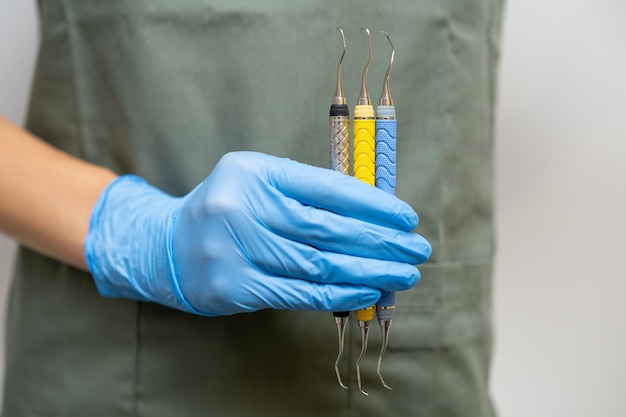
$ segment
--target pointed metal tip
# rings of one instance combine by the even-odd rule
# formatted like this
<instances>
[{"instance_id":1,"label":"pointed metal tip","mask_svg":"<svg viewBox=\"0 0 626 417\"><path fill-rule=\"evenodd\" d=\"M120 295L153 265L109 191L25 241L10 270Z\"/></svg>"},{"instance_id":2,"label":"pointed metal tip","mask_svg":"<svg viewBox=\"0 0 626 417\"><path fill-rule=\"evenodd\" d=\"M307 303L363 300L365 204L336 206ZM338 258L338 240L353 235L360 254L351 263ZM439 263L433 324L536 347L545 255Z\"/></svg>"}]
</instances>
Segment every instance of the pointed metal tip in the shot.
<instances>
[{"instance_id":1,"label":"pointed metal tip","mask_svg":"<svg viewBox=\"0 0 626 417\"><path fill-rule=\"evenodd\" d=\"M335 362L335 366L334 366L338 383L344 389L350 389L342 381L341 375L339 369L339 364L343 355L344 347L344 342L346 326L348 320L348 316L338 315L335 316L335 321L337 326L338 342L338 355Z\"/></svg>"},{"instance_id":2,"label":"pointed metal tip","mask_svg":"<svg viewBox=\"0 0 626 417\"><path fill-rule=\"evenodd\" d=\"M360 354L356 362L357 384L360 391L364 395L368 396L369 394L362 389L362 385L360 368L360 364L366 352L367 348L369 329L369 322L365 321L359 320L359 324L361 333L361 339L362 345Z\"/></svg>"},{"instance_id":3,"label":"pointed metal tip","mask_svg":"<svg viewBox=\"0 0 626 417\"><path fill-rule=\"evenodd\" d=\"M382 358L386 351L388 345L389 337L389 330L391 326L392 320L384 320L379 320L380 325L382 342L377 364L377 374L383 386L389 390L393 390L393 388L387 385L382 375L381 370Z\"/></svg>"},{"instance_id":4,"label":"pointed metal tip","mask_svg":"<svg viewBox=\"0 0 626 417\"><path fill-rule=\"evenodd\" d=\"M334 99L333 97L332 104L346 104L346 102L343 90L342 73L342 65L345 54L347 49L346 44L345 35L343 29L337 27L336 29L339 31L342 39L342 43L343 49L338 65L337 70L337 78Z\"/></svg>"},{"instance_id":5,"label":"pointed metal tip","mask_svg":"<svg viewBox=\"0 0 626 417\"><path fill-rule=\"evenodd\" d=\"M342 41L344 49L346 48L345 35L344 30L342 28L338 27L336 27L336 31L337 29L340 33L342 37Z\"/></svg>"},{"instance_id":6,"label":"pointed metal tip","mask_svg":"<svg viewBox=\"0 0 626 417\"><path fill-rule=\"evenodd\" d=\"M384 380L380 371L380 356L379 359L377 371L377 373L381 382L381 383L385 388L389 390L393 390L393 388L386 384L386 383Z\"/></svg>"},{"instance_id":7,"label":"pointed metal tip","mask_svg":"<svg viewBox=\"0 0 626 417\"><path fill-rule=\"evenodd\" d=\"M389 65L384 77L383 88L380 101L379 100L379 105L390 106L394 104L389 91L389 78L392 68L394 60L395 54L395 48L391 40L389 35L383 31L379 31L386 36L390 45L392 50Z\"/></svg>"},{"instance_id":8,"label":"pointed metal tip","mask_svg":"<svg viewBox=\"0 0 626 417\"><path fill-rule=\"evenodd\" d=\"M367 75L369 67L372 61L372 57L373 53L372 51L371 36L369 29L365 28L359 28L359 30L363 30L367 33L368 37L368 41L369 57L363 72L361 84L361 88L357 103L357 105L371 105L368 91L367 80Z\"/></svg>"},{"instance_id":9,"label":"pointed metal tip","mask_svg":"<svg viewBox=\"0 0 626 417\"><path fill-rule=\"evenodd\" d=\"M346 389L346 390L350 388L344 384L341 377L338 365L338 363L336 363L335 367L336 377L337 375L337 380L341 388Z\"/></svg>"},{"instance_id":10,"label":"pointed metal tip","mask_svg":"<svg viewBox=\"0 0 626 417\"><path fill-rule=\"evenodd\" d=\"M369 394L363 390L361 380L360 372L360 368L358 364L357 364L356 368L357 372L357 382L358 388L361 393L366 396L370 395Z\"/></svg>"},{"instance_id":11,"label":"pointed metal tip","mask_svg":"<svg viewBox=\"0 0 626 417\"><path fill-rule=\"evenodd\" d=\"M384 380L380 370L380 361L381 357L379 357L379 360L377 369L377 373L381 382L381 383L385 388L389 390L393 390L393 388L386 384L385 380Z\"/></svg>"}]
</instances>

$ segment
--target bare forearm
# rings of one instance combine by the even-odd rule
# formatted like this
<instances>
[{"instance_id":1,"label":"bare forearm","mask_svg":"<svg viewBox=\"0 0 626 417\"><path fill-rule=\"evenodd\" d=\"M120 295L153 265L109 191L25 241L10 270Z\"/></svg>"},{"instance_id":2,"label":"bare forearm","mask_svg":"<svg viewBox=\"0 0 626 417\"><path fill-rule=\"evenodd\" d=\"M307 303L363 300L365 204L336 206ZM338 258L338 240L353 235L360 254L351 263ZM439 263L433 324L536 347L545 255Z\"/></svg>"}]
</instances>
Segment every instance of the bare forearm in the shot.
<instances>
[{"instance_id":1,"label":"bare forearm","mask_svg":"<svg viewBox=\"0 0 626 417\"><path fill-rule=\"evenodd\" d=\"M64 153L38 139L31 134L0 117L0 230L16 239L28 247L82 269L86 269L83 251L83 242L88 230L90 213L100 193L116 175L107 169L88 163Z\"/></svg>"}]
</instances>

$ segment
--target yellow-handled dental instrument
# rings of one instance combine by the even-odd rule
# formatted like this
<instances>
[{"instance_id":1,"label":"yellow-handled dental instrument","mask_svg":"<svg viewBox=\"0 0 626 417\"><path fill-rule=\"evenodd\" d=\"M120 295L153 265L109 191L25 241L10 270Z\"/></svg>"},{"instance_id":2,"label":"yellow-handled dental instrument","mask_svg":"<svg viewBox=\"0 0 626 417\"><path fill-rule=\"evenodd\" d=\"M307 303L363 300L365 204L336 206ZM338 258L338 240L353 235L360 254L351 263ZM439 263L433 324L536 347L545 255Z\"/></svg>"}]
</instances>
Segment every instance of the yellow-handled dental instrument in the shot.
<instances>
[{"instance_id":1,"label":"yellow-handled dental instrument","mask_svg":"<svg viewBox=\"0 0 626 417\"><path fill-rule=\"evenodd\" d=\"M330 156L330 161L331 169L335 170L349 176L349 109L343 92L342 77L342 64L346 49L346 45L344 31L340 28L336 28L340 33L342 38L343 50L337 69L337 79L335 93L331 103L329 118ZM339 345L338 354L335 364L335 372L339 385L345 389L349 389L342 381L339 369L339 364L343 355L344 345L345 331L349 315L349 311L342 312L333 312L333 314L337 328Z\"/></svg>"},{"instance_id":2,"label":"yellow-handled dental instrument","mask_svg":"<svg viewBox=\"0 0 626 417\"><path fill-rule=\"evenodd\" d=\"M359 28L368 34L369 58L363 72L362 79L361 89L354 114L354 149L353 153L354 163L354 177L359 179L373 186L375 185L375 121L374 110L369 97L367 85L367 73L372 60L372 52L371 35L369 29L363 28ZM356 311L355 315L360 329L362 346L361 351L356 363L357 381L359 390L365 395L369 395L362 388L360 369L360 363L367 349L369 326L375 315L375 306L373 305L363 309Z\"/></svg>"}]
</instances>

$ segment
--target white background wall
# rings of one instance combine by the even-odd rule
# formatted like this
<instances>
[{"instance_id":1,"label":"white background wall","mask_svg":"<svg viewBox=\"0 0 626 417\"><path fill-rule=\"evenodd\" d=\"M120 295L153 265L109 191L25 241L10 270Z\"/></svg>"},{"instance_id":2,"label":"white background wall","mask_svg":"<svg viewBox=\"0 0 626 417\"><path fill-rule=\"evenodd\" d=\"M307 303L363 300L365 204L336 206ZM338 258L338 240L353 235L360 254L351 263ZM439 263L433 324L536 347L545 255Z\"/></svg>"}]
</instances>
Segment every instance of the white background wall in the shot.
<instances>
[{"instance_id":1,"label":"white background wall","mask_svg":"<svg viewBox=\"0 0 626 417\"><path fill-rule=\"evenodd\" d=\"M626 145L626 3L622 0L521 0L509 2L506 18L498 113L497 145L499 249L495 300L497 347L492 388L502 416L626 416Z\"/></svg>"},{"instance_id":2,"label":"white background wall","mask_svg":"<svg viewBox=\"0 0 626 417\"><path fill-rule=\"evenodd\" d=\"M590 416L623 417L626 413L626 243L626 3L622 0L528 0L509 2L506 13L500 83L497 137L497 204L499 253L496 272L495 313L497 342L492 387L497 408L503 417L551 416L586 417ZM0 4L0 114L22 123L34 59L37 34L34 1L4 0ZM0 235L0 291L3 310L14 244Z\"/></svg>"}]
</instances>

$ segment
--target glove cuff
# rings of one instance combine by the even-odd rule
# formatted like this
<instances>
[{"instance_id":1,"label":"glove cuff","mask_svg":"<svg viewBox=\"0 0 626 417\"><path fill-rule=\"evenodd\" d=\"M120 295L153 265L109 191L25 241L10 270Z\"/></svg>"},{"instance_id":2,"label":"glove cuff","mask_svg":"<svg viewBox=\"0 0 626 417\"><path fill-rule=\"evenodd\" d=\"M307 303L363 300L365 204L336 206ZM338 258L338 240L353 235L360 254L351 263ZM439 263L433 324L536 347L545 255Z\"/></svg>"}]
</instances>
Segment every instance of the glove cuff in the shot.
<instances>
[{"instance_id":1,"label":"glove cuff","mask_svg":"<svg viewBox=\"0 0 626 417\"><path fill-rule=\"evenodd\" d=\"M84 245L87 266L93 276L97 289L102 296L156 302L177 309L198 314L199 312L189 304L183 295L178 284L172 254L172 225L179 210L181 199L173 197L148 184L144 179L134 175L123 175L111 182L100 195L91 215L89 229Z\"/></svg>"}]
</instances>

